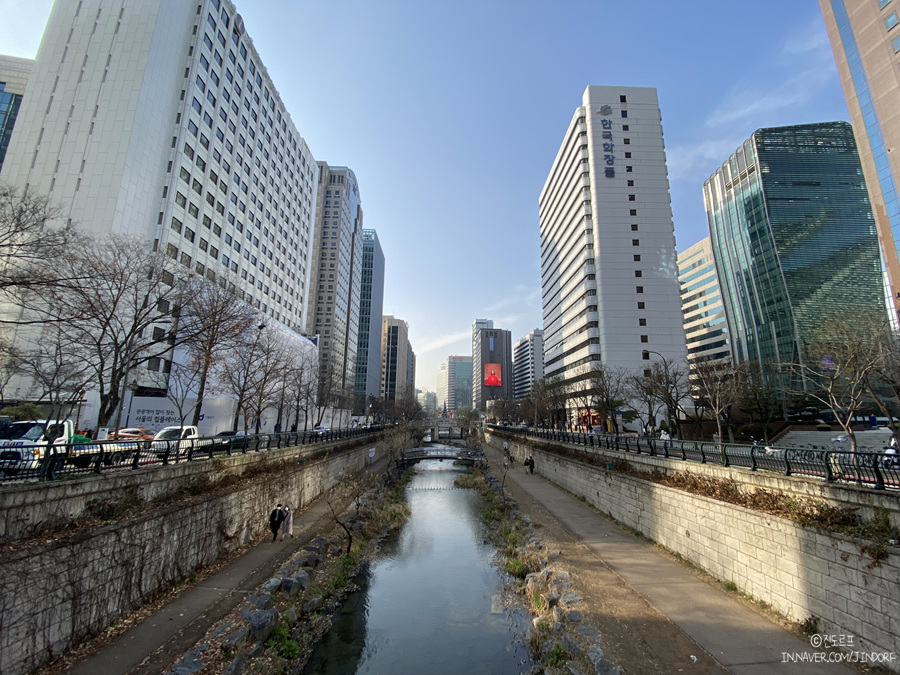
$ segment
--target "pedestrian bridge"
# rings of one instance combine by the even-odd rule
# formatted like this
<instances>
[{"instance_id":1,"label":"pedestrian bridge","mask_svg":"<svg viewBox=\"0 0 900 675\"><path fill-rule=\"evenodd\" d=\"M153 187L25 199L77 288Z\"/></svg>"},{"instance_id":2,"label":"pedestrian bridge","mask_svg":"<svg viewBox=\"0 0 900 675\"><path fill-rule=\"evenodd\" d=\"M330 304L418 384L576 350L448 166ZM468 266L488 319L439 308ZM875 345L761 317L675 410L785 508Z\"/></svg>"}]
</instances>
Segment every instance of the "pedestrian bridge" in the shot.
<instances>
[{"instance_id":1,"label":"pedestrian bridge","mask_svg":"<svg viewBox=\"0 0 900 675\"><path fill-rule=\"evenodd\" d=\"M484 462L485 458L483 452L466 449L456 449L449 447L438 447L436 448L417 448L404 452L397 461L398 465L405 467L423 460L435 459L438 460L450 460L456 462L460 462L471 465Z\"/></svg>"}]
</instances>

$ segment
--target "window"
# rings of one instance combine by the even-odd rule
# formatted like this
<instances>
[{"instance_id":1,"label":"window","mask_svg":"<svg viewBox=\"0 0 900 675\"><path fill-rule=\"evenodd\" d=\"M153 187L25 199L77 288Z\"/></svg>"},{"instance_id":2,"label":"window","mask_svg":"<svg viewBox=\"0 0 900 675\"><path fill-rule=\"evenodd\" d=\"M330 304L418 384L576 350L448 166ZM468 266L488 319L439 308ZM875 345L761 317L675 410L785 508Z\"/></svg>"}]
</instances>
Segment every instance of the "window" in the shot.
<instances>
[{"instance_id":1,"label":"window","mask_svg":"<svg viewBox=\"0 0 900 675\"><path fill-rule=\"evenodd\" d=\"M646 318L639 318L639 326L645 326L647 325L647 321Z\"/></svg>"},{"instance_id":2,"label":"window","mask_svg":"<svg viewBox=\"0 0 900 675\"><path fill-rule=\"evenodd\" d=\"M879 0L879 5L880 9L882 9L886 6L892 1L890 0Z\"/></svg>"},{"instance_id":3,"label":"window","mask_svg":"<svg viewBox=\"0 0 900 675\"><path fill-rule=\"evenodd\" d=\"M634 194L629 194L628 196L628 200L631 201L636 201L636 195Z\"/></svg>"},{"instance_id":4,"label":"window","mask_svg":"<svg viewBox=\"0 0 900 675\"><path fill-rule=\"evenodd\" d=\"M644 287L642 286L637 286L636 289L636 293L641 294L644 292Z\"/></svg>"},{"instance_id":5,"label":"window","mask_svg":"<svg viewBox=\"0 0 900 675\"><path fill-rule=\"evenodd\" d=\"M638 278L642 277L642 271L640 270L635 270L634 275L637 279Z\"/></svg>"},{"instance_id":6,"label":"window","mask_svg":"<svg viewBox=\"0 0 900 675\"><path fill-rule=\"evenodd\" d=\"M179 191L176 195L176 202L179 206L184 207L185 207L186 203L186 197L182 194Z\"/></svg>"},{"instance_id":7,"label":"window","mask_svg":"<svg viewBox=\"0 0 900 675\"><path fill-rule=\"evenodd\" d=\"M627 118L628 116L627 110L622 110L621 113L620 112L622 118Z\"/></svg>"},{"instance_id":8,"label":"window","mask_svg":"<svg viewBox=\"0 0 900 675\"><path fill-rule=\"evenodd\" d=\"M620 95L620 102L623 103L627 102L627 98L626 95Z\"/></svg>"},{"instance_id":9,"label":"window","mask_svg":"<svg viewBox=\"0 0 900 675\"><path fill-rule=\"evenodd\" d=\"M631 166L626 166L626 172L633 172L633 167Z\"/></svg>"},{"instance_id":10,"label":"window","mask_svg":"<svg viewBox=\"0 0 900 675\"><path fill-rule=\"evenodd\" d=\"M625 152L625 158L632 158L632 153L630 152Z\"/></svg>"},{"instance_id":11,"label":"window","mask_svg":"<svg viewBox=\"0 0 900 675\"><path fill-rule=\"evenodd\" d=\"M639 239L633 239L632 241L632 245L635 246L639 246L640 244Z\"/></svg>"},{"instance_id":12,"label":"window","mask_svg":"<svg viewBox=\"0 0 900 675\"><path fill-rule=\"evenodd\" d=\"M171 229L181 234L182 228L182 221L174 217L173 216L171 224Z\"/></svg>"},{"instance_id":13,"label":"window","mask_svg":"<svg viewBox=\"0 0 900 675\"><path fill-rule=\"evenodd\" d=\"M641 335L640 338L640 342L643 343L648 343L649 341L649 339L647 335Z\"/></svg>"},{"instance_id":14,"label":"window","mask_svg":"<svg viewBox=\"0 0 900 675\"><path fill-rule=\"evenodd\" d=\"M898 19L897 12L895 11L889 14L884 20L886 28L889 31L895 27L900 21Z\"/></svg>"},{"instance_id":15,"label":"window","mask_svg":"<svg viewBox=\"0 0 900 675\"><path fill-rule=\"evenodd\" d=\"M896 35L891 42L892 47L895 53L900 52L900 35Z\"/></svg>"},{"instance_id":16,"label":"window","mask_svg":"<svg viewBox=\"0 0 900 675\"><path fill-rule=\"evenodd\" d=\"M642 359L645 360L649 360L650 356L649 351L644 350L642 353ZM650 376L650 371L645 371L645 376Z\"/></svg>"},{"instance_id":17,"label":"window","mask_svg":"<svg viewBox=\"0 0 900 675\"><path fill-rule=\"evenodd\" d=\"M630 216L637 216L637 210L635 209L631 209L630 212Z\"/></svg>"},{"instance_id":18,"label":"window","mask_svg":"<svg viewBox=\"0 0 900 675\"><path fill-rule=\"evenodd\" d=\"M199 212L198 208L195 204L191 203L188 208L188 212L192 217L197 218L199 214Z\"/></svg>"},{"instance_id":19,"label":"window","mask_svg":"<svg viewBox=\"0 0 900 675\"><path fill-rule=\"evenodd\" d=\"M624 144L630 144L630 138L624 138L623 141Z\"/></svg>"},{"instance_id":20,"label":"window","mask_svg":"<svg viewBox=\"0 0 900 675\"><path fill-rule=\"evenodd\" d=\"M631 230L634 231L638 231L638 224L631 224Z\"/></svg>"},{"instance_id":21,"label":"window","mask_svg":"<svg viewBox=\"0 0 900 675\"><path fill-rule=\"evenodd\" d=\"M634 181L633 179L629 179L628 181L627 179L627 186L632 187L634 186Z\"/></svg>"},{"instance_id":22,"label":"window","mask_svg":"<svg viewBox=\"0 0 900 675\"><path fill-rule=\"evenodd\" d=\"M630 126L628 125L623 125L622 128L623 131L628 131L630 130Z\"/></svg>"},{"instance_id":23,"label":"window","mask_svg":"<svg viewBox=\"0 0 900 675\"><path fill-rule=\"evenodd\" d=\"M637 303L638 307L638 309L645 309L645 302L642 301Z\"/></svg>"},{"instance_id":24,"label":"window","mask_svg":"<svg viewBox=\"0 0 900 675\"><path fill-rule=\"evenodd\" d=\"M640 262L641 260L641 255L639 254L635 254L633 257L634 261L636 262Z\"/></svg>"}]
</instances>

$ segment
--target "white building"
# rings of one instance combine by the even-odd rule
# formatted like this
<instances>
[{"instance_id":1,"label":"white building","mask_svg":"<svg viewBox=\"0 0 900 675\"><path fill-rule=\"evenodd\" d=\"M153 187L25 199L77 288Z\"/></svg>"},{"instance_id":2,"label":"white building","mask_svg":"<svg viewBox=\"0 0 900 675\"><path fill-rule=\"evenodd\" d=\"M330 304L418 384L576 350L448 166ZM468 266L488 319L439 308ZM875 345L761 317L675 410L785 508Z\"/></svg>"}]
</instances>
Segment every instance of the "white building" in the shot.
<instances>
[{"instance_id":1,"label":"white building","mask_svg":"<svg viewBox=\"0 0 900 675\"><path fill-rule=\"evenodd\" d=\"M543 347L543 329L534 329L527 335L519 339L513 347L513 378L514 396L517 401L526 397L530 392L534 381L544 378Z\"/></svg>"},{"instance_id":2,"label":"white building","mask_svg":"<svg viewBox=\"0 0 900 675\"><path fill-rule=\"evenodd\" d=\"M678 264L683 320L687 343L689 364L705 362L729 362L731 358L726 318L710 238L707 237L678 255Z\"/></svg>"},{"instance_id":3,"label":"white building","mask_svg":"<svg viewBox=\"0 0 900 675\"><path fill-rule=\"evenodd\" d=\"M200 0L193 2L81 0L54 4L24 97L0 180L47 197L62 208L62 216L88 232L129 234L143 239L182 264L186 275L191 272L230 287L259 312L297 333L306 330L310 267L308 258L314 230L317 170L313 156L294 124L235 10L229 0Z\"/></svg>"},{"instance_id":4,"label":"white building","mask_svg":"<svg viewBox=\"0 0 900 675\"><path fill-rule=\"evenodd\" d=\"M686 352L677 274L675 243L660 112L655 88L640 87L588 86L574 114L540 196L540 222L545 376L571 381L583 376L587 369L606 364L638 372L648 371L651 361L684 362Z\"/></svg>"},{"instance_id":5,"label":"white building","mask_svg":"<svg viewBox=\"0 0 900 675\"><path fill-rule=\"evenodd\" d=\"M360 296L363 255L363 218L359 189L354 173L348 167L337 167L318 162L318 194L316 212L316 230L314 238L311 293L310 302L315 308L309 312L307 320L307 333L319 335L320 380L333 376L329 389L335 393L355 389L355 379L360 319Z\"/></svg>"}]
</instances>

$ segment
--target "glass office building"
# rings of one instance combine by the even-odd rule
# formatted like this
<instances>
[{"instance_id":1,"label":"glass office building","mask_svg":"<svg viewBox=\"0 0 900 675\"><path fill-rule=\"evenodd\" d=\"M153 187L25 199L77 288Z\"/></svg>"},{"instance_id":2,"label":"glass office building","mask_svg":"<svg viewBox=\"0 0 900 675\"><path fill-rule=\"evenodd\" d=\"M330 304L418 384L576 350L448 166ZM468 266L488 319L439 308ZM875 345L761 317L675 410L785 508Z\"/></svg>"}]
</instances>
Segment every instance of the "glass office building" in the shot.
<instances>
[{"instance_id":1,"label":"glass office building","mask_svg":"<svg viewBox=\"0 0 900 675\"><path fill-rule=\"evenodd\" d=\"M757 130L704 184L704 196L714 255L723 296L734 363L752 361L781 370L780 365L805 361L804 347L815 334L825 316L847 309L867 309L885 312L880 257L875 224L851 126L843 121Z\"/></svg>"}]
</instances>

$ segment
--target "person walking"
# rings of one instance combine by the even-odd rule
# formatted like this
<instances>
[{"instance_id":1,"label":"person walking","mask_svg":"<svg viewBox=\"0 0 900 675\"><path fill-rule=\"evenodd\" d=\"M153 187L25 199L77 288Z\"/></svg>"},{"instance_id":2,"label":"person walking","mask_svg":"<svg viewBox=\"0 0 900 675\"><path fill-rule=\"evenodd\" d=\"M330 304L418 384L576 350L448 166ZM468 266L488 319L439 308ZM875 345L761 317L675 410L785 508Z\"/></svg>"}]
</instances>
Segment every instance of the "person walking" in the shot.
<instances>
[{"instance_id":1,"label":"person walking","mask_svg":"<svg viewBox=\"0 0 900 675\"><path fill-rule=\"evenodd\" d=\"M526 467L529 469L529 473L533 475L534 471L534 461L533 457L529 456L526 460L525 463Z\"/></svg>"},{"instance_id":2,"label":"person walking","mask_svg":"<svg viewBox=\"0 0 900 675\"><path fill-rule=\"evenodd\" d=\"M289 535L293 539L292 523L293 513L290 509L289 506L285 505L283 510L284 512L284 520L282 526L282 531L281 538L282 542L285 538L285 535Z\"/></svg>"},{"instance_id":3,"label":"person walking","mask_svg":"<svg viewBox=\"0 0 900 675\"><path fill-rule=\"evenodd\" d=\"M272 541L275 542L277 539L278 532L285 519L285 513L280 502L270 514L269 523L270 529L273 533L273 537Z\"/></svg>"}]
</instances>

